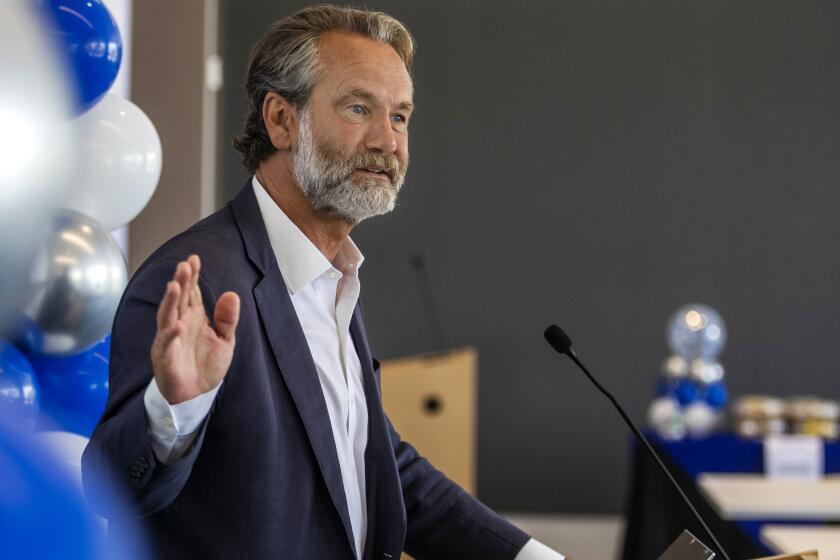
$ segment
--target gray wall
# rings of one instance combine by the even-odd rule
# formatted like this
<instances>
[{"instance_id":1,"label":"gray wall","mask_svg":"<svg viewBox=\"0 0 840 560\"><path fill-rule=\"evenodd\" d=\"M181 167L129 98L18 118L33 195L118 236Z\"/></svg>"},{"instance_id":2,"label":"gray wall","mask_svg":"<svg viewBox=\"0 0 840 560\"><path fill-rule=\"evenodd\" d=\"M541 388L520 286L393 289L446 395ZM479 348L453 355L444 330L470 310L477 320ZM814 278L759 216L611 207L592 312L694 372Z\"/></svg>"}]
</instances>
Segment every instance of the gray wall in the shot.
<instances>
[{"instance_id":1,"label":"gray wall","mask_svg":"<svg viewBox=\"0 0 840 560\"><path fill-rule=\"evenodd\" d=\"M450 345L477 345L481 358L479 494L493 508L598 513L621 510L626 489L628 435L618 416L570 364L549 351L540 334L548 323L557 321L575 337L577 352L640 420L651 397L659 364L666 353L664 330L669 315L684 302L701 301L716 307L727 321L731 340L723 356L731 392L809 393L838 397L840 306L838 302L840 131L840 2L701 0L664 2L495 0L470 3L404 0L366 3L403 19L419 41L415 78L418 111L412 125L412 169L395 213L360 226L353 234L367 256L362 278L368 328L377 356L386 358L438 349L423 310L408 255L424 254ZM226 199L238 189L246 175L230 145L246 108L241 90L248 47L273 20L305 3L272 1L228 2L221 11L226 83L222 101L222 182Z\"/></svg>"}]
</instances>

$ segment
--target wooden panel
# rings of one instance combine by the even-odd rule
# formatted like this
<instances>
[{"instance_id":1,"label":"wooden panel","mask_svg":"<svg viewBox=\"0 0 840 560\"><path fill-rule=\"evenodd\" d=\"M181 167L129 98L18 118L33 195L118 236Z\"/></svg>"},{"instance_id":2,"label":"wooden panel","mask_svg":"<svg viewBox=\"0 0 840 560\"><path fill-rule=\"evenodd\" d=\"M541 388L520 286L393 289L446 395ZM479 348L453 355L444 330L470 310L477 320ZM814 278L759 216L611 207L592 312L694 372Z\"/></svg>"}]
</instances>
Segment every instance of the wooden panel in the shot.
<instances>
[{"instance_id":1,"label":"wooden panel","mask_svg":"<svg viewBox=\"0 0 840 560\"><path fill-rule=\"evenodd\" d=\"M435 466L471 494L475 494L476 448L476 425L477 353L472 347L443 353L390 360L382 363L382 391L384 408L403 439L409 442Z\"/></svg>"}]
</instances>

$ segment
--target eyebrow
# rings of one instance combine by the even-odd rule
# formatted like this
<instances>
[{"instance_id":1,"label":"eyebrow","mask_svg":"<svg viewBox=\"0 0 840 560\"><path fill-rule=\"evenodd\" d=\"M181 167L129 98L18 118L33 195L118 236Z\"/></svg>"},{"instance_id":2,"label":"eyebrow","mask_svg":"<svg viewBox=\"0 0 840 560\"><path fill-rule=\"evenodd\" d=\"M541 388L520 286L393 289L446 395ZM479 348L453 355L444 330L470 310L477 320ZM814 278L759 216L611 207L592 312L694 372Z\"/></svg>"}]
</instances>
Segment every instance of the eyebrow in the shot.
<instances>
[{"instance_id":1,"label":"eyebrow","mask_svg":"<svg viewBox=\"0 0 840 560\"><path fill-rule=\"evenodd\" d=\"M353 88L342 95L336 100L336 104L342 104L351 99L356 98L362 99L373 105L378 101L375 95L368 91L360 88ZM400 109L410 112L414 110L415 106L411 101L403 101L396 106Z\"/></svg>"}]
</instances>

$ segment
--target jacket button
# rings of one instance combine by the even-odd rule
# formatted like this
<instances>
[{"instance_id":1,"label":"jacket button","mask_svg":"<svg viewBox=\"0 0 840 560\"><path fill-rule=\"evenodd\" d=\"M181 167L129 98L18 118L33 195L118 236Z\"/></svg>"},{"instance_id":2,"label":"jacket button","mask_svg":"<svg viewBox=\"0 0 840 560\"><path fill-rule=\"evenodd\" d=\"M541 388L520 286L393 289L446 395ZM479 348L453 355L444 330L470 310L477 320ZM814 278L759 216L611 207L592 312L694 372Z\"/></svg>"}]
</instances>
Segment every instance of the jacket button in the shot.
<instances>
[{"instance_id":1,"label":"jacket button","mask_svg":"<svg viewBox=\"0 0 840 560\"><path fill-rule=\"evenodd\" d=\"M134 481L139 481L147 471L149 467L148 461L145 457L141 457L132 464L129 470L129 478Z\"/></svg>"}]
</instances>

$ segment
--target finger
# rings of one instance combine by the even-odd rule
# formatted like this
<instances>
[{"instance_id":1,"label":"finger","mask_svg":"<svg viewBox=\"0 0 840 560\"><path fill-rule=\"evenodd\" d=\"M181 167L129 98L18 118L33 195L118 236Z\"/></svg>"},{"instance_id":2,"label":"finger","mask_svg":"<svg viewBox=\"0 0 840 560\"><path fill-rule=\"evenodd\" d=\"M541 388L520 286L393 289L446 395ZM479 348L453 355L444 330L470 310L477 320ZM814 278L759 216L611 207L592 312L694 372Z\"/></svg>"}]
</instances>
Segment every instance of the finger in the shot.
<instances>
[{"instance_id":1,"label":"finger","mask_svg":"<svg viewBox=\"0 0 840 560\"><path fill-rule=\"evenodd\" d=\"M171 327L158 331L155 342L158 346L161 355L165 353L172 341L181 333L181 329L177 323L174 323Z\"/></svg>"},{"instance_id":2,"label":"finger","mask_svg":"<svg viewBox=\"0 0 840 560\"><path fill-rule=\"evenodd\" d=\"M240 300L238 295L233 292L225 292L217 301L214 313L214 317L215 329L218 335L225 341L234 341L236 328L239 320L240 310Z\"/></svg>"},{"instance_id":3,"label":"finger","mask_svg":"<svg viewBox=\"0 0 840 560\"><path fill-rule=\"evenodd\" d=\"M201 265L199 255L191 255L188 260L191 268L192 276L192 283L189 296L189 306L200 306L202 303L202 298L200 289L198 283Z\"/></svg>"},{"instance_id":4,"label":"finger","mask_svg":"<svg viewBox=\"0 0 840 560\"><path fill-rule=\"evenodd\" d=\"M157 330L161 331L173 325L177 321L178 315L177 303L180 295L180 285L174 281L167 282L165 293L157 312Z\"/></svg>"},{"instance_id":5,"label":"finger","mask_svg":"<svg viewBox=\"0 0 840 560\"><path fill-rule=\"evenodd\" d=\"M180 296L178 302L178 309L179 317L182 317L186 312L189 300L189 289L191 277L191 268L185 260L178 263L176 270L175 277L180 286Z\"/></svg>"}]
</instances>

